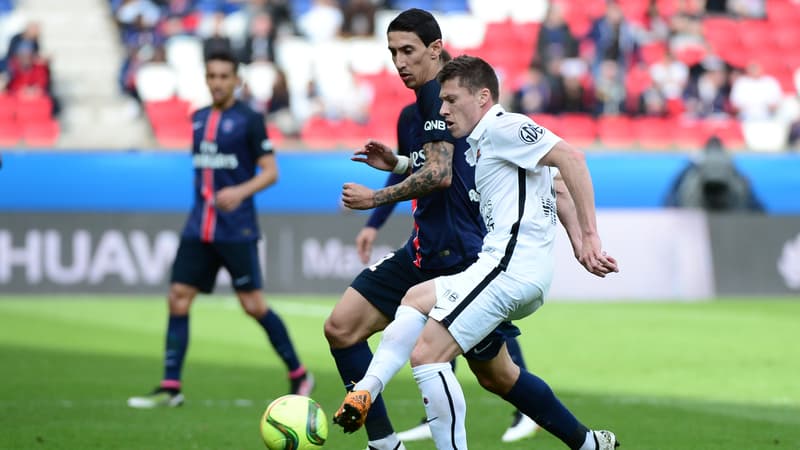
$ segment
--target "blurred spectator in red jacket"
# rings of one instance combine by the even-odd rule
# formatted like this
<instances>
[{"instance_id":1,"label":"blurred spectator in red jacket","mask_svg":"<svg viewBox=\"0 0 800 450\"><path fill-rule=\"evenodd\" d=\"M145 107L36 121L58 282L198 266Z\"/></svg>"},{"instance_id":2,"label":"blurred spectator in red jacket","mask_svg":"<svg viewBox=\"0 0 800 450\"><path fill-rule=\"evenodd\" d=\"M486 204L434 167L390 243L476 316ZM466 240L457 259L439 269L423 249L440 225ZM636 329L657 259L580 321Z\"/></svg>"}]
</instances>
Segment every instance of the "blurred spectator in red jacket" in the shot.
<instances>
[{"instance_id":1,"label":"blurred spectator in red jacket","mask_svg":"<svg viewBox=\"0 0 800 450\"><path fill-rule=\"evenodd\" d=\"M31 43L25 42L17 47L15 56L10 60L9 67L9 79L7 87L8 92L13 95L26 95L30 96L49 95L50 79L50 74L48 64L38 56Z\"/></svg>"}]
</instances>

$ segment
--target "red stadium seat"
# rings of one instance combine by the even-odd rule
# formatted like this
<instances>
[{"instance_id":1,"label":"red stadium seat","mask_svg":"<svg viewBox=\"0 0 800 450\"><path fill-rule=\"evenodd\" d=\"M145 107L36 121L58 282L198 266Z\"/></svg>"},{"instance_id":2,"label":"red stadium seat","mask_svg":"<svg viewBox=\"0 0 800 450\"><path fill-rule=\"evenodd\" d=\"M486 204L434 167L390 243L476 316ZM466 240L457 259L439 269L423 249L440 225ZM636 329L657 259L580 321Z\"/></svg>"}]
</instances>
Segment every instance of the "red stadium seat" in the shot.
<instances>
[{"instance_id":1,"label":"red stadium seat","mask_svg":"<svg viewBox=\"0 0 800 450\"><path fill-rule=\"evenodd\" d=\"M154 132L156 139L161 146L173 149L187 149L191 146L192 136L192 127L191 122L187 119L159 124L159 126L154 128Z\"/></svg>"},{"instance_id":2,"label":"red stadium seat","mask_svg":"<svg viewBox=\"0 0 800 450\"><path fill-rule=\"evenodd\" d=\"M50 147L56 144L59 134L59 125L57 121L48 118L40 121L30 121L23 124L22 137L27 146L34 147Z\"/></svg>"},{"instance_id":3,"label":"red stadium seat","mask_svg":"<svg viewBox=\"0 0 800 450\"><path fill-rule=\"evenodd\" d=\"M18 145L22 137L22 133L18 124L12 120L0 120L0 147L12 147Z\"/></svg>"},{"instance_id":4,"label":"red stadium seat","mask_svg":"<svg viewBox=\"0 0 800 450\"><path fill-rule=\"evenodd\" d=\"M17 102L15 97L0 93L0 122L6 122L11 120L14 118L16 111L16 106Z\"/></svg>"},{"instance_id":5,"label":"red stadium seat","mask_svg":"<svg viewBox=\"0 0 800 450\"><path fill-rule=\"evenodd\" d=\"M672 120L664 118L639 118L634 121L633 131L638 142L639 148L650 150L664 150L672 148L674 141L674 137L676 130L675 124Z\"/></svg>"},{"instance_id":6,"label":"red stadium seat","mask_svg":"<svg viewBox=\"0 0 800 450\"><path fill-rule=\"evenodd\" d=\"M630 147L634 144L635 138L632 127L631 119L624 116L602 116L598 121L598 136L603 145L610 148L623 148Z\"/></svg>"},{"instance_id":7,"label":"red stadium seat","mask_svg":"<svg viewBox=\"0 0 800 450\"><path fill-rule=\"evenodd\" d=\"M17 99L16 117L18 121L44 121L52 117L53 105L52 100L46 96L22 96Z\"/></svg>"},{"instance_id":8,"label":"red stadium seat","mask_svg":"<svg viewBox=\"0 0 800 450\"><path fill-rule=\"evenodd\" d=\"M708 137L715 135L719 137L722 141L726 148L733 149L743 149L745 142L740 123L736 119L730 118L731 119L709 120L703 121L703 127Z\"/></svg>"},{"instance_id":9,"label":"red stadium seat","mask_svg":"<svg viewBox=\"0 0 800 450\"><path fill-rule=\"evenodd\" d=\"M587 147L596 145L597 135L597 122L591 116L583 114L565 114L560 117L559 128L559 135L574 145L580 147Z\"/></svg>"},{"instance_id":10,"label":"red stadium seat","mask_svg":"<svg viewBox=\"0 0 800 450\"><path fill-rule=\"evenodd\" d=\"M674 137L675 146L680 150L693 150L702 149L705 145L709 137L708 131L704 128L702 120L696 119L679 119L675 122Z\"/></svg>"}]
</instances>

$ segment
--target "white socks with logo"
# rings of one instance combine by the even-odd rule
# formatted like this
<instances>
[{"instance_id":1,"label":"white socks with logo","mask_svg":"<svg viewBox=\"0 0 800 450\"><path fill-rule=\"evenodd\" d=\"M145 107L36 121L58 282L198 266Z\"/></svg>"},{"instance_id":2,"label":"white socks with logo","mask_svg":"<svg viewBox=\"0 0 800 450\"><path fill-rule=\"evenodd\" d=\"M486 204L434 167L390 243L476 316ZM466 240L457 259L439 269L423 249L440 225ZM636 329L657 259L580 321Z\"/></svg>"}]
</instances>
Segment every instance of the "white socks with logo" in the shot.
<instances>
[{"instance_id":1,"label":"white socks with logo","mask_svg":"<svg viewBox=\"0 0 800 450\"><path fill-rule=\"evenodd\" d=\"M421 391L427 419L437 448L467 449L465 422L466 412L466 405L462 389L454 374L450 363L433 363L420 365L412 369L414 377Z\"/></svg>"}]
</instances>

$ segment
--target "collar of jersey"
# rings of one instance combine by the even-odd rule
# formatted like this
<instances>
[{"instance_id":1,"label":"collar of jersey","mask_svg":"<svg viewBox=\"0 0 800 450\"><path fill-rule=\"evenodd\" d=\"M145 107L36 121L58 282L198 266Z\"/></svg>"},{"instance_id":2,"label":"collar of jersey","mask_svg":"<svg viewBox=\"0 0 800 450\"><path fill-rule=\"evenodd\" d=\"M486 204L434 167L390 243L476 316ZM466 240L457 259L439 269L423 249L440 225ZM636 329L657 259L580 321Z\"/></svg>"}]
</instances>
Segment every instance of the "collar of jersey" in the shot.
<instances>
[{"instance_id":1,"label":"collar of jersey","mask_svg":"<svg viewBox=\"0 0 800 450\"><path fill-rule=\"evenodd\" d=\"M497 118L499 114L506 112L501 104L495 104L487 111L467 138L468 143L472 146L475 146L485 132Z\"/></svg>"}]
</instances>

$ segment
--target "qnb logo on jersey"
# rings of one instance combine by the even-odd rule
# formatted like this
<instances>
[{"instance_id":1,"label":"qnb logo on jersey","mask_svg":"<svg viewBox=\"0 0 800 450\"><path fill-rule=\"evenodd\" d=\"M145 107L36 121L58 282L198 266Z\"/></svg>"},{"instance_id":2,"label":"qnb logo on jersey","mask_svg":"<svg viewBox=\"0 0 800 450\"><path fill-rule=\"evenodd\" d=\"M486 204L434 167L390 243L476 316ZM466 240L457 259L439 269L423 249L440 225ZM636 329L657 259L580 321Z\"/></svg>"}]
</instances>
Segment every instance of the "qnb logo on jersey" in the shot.
<instances>
[{"instance_id":1,"label":"qnb logo on jersey","mask_svg":"<svg viewBox=\"0 0 800 450\"><path fill-rule=\"evenodd\" d=\"M447 129L446 124L443 120L429 120L424 123L424 131L439 130L444 131Z\"/></svg>"},{"instance_id":2,"label":"qnb logo on jersey","mask_svg":"<svg viewBox=\"0 0 800 450\"><path fill-rule=\"evenodd\" d=\"M239 165L236 155L220 153L216 154L209 154L199 153L192 156L193 167L198 168L225 169L236 169Z\"/></svg>"},{"instance_id":3,"label":"qnb logo on jersey","mask_svg":"<svg viewBox=\"0 0 800 450\"><path fill-rule=\"evenodd\" d=\"M519 129L519 136L522 141L528 144L534 144L541 139L545 132L544 128L533 123L527 123L522 125Z\"/></svg>"},{"instance_id":4,"label":"qnb logo on jersey","mask_svg":"<svg viewBox=\"0 0 800 450\"><path fill-rule=\"evenodd\" d=\"M478 192L474 189L469 189L468 194L470 201L479 203L480 201L480 193Z\"/></svg>"},{"instance_id":5,"label":"qnb logo on jersey","mask_svg":"<svg viewBox=\"0 0 800 450\"><path fill-rule=\"evenodd\" d=\"M412 167L417 168L421 167L424 163L426 159L424 149L418 149L420 150L410 152L410 156Z\"/></svg>"}]
</instances>

